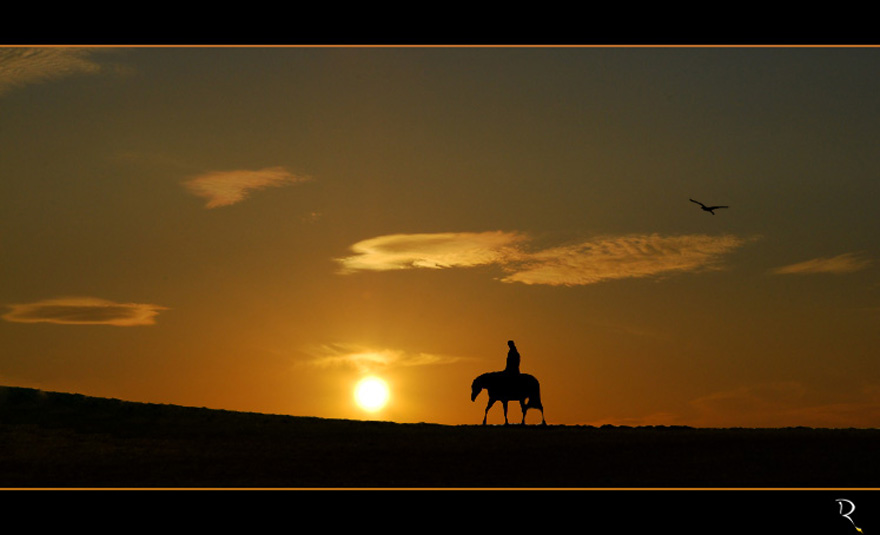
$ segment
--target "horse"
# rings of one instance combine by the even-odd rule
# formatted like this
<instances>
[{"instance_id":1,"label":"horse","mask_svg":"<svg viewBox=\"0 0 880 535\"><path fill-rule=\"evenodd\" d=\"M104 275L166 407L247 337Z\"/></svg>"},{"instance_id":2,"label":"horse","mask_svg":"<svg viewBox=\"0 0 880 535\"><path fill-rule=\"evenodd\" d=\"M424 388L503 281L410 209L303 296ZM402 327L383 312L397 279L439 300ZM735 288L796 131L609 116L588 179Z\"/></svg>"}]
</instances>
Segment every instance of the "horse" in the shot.
<instances>
[{"instance_id":1,"label":"horse","mask_svg":"<svg viewBox=\"0 0 880 535\"><path fill-rule=\"evenodd\" d=\"M505 425L508 425L508 402L515 400L520 402L523 416L521 425L525 425L527 409L534 408L541 411L542 425L546 425L543 412L543 408L540 398L540 389L538 380L534 376L527 374L498 371L483 374L475 378L472 384L471 398L473 402L482 390L487 389L489 400L484 414L483 425L486 425L486 421L489 410L496 401L501 401L503 406L505 421Z\"/></svg>"}]
</instances>

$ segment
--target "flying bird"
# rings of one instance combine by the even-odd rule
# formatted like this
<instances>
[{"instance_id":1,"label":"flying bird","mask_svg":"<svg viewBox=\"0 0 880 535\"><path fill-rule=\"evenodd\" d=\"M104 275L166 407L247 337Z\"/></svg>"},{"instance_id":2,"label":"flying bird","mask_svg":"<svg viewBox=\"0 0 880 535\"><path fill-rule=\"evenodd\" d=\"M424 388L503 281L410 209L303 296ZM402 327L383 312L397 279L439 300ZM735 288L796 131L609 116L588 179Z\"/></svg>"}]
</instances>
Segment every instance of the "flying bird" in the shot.
<instances>
[{"instance_id":1,"label":"flying bird","mask_svg":"<svg viewBox=\"0 0 880 535\"><path fill-rule=\"evenodd\" d=\"M714 215L714 209L728 208L728 206L707 206L700 202L693 199L690 199L690 201L700 205L701 209Z\"/></svg>"}]
</instances>

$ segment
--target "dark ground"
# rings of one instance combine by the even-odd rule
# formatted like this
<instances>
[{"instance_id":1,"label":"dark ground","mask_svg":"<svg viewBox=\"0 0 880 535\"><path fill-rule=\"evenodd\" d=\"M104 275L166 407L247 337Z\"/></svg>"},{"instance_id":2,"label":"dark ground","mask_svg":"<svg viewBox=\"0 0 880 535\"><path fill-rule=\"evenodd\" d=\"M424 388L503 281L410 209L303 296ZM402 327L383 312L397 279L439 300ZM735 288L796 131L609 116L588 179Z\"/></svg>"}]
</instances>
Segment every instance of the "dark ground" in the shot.
<instances>
[{"instance_id":1,"label":"dark ground","mask_svg":"<svg viewBox=\"0 0 880 535\"><path fill-rule=\"evenodd\" d=\"M629 488L880 488L880 429L709 429L678 427L505 426L402 424L269 415L131 402L0 386L0 488L206 488Z\"/></svg>"}]
</instances>

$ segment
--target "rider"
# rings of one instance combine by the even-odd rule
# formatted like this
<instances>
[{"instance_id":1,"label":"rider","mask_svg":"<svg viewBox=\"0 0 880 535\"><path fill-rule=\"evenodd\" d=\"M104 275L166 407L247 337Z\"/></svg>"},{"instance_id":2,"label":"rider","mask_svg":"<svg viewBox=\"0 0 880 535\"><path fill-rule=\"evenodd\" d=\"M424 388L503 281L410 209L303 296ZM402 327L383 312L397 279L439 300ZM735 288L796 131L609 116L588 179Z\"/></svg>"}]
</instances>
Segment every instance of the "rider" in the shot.
<instances>
[{"instance_id":1,"label":"rider","mask_svg":"<svg viewBox=\"0 0 880 535\"><path fill-rule=\"evenodd\" d=\"M509 347L509 350L507 356L505 372L507 373L518 374L520 373L519 366L520 368L520 355L518 352L513 340L509 340L507 343Z\"/></svg>"}]
</instances>

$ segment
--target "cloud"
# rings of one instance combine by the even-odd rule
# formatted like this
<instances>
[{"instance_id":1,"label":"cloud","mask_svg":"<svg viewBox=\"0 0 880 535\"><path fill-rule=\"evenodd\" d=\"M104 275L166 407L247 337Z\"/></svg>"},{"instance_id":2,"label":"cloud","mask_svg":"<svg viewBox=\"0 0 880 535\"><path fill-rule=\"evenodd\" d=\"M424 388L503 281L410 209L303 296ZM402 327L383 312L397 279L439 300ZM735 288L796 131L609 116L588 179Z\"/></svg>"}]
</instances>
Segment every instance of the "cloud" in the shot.
<instances>
[{"instance_id":1,"label":"cloud","mask_svg":"<svg viewBox=\"0 0 880 535\"><path fill-rule=\"evenodd\" d=\"M613 279L650 277L673 272L692 272L719 268L721 257L745 244L749 239L732 236L685 235L681 236L640 235L608 236L596 238L579 243L530 252L524 248L529 240L524 234L498 231L478 233L399 234L376 237L359 242L351 247L354 255L336 260L343 265L343 274L361 270L397 270L402 269L468 267L491 264L499 265L508 274L499 280L509 283L556 285L585 285Z\"/></svg>"},{"instance_id":2,"label":"cloud","mask_svg":"<svg viewBox=\"0 0 880 535\"><path fill-rule=\"evenodd\" d=\"M868 385L853 393L848 401L819 404L809 403L810 392L808 388L798 381L781 381L743 386L724 391L718 391L690 401L689 405L692 410L683 413L659 412L640 417L608 417L590 423L597 426L605 424L637 426L660 425L683 425L701 427L717 427L780 428L801 426L819 428L875 428L880 415L880 386Z\"/></svg>"},{"instance_id":3,"label":"cloud","mask_svg":"<svg viewBox=\"0 0 880 535\"><path fill-rule=\"evenodd\" d=\"M733 236L686 235L682 236L638 235L631 235L602 237L572 245L551 248L528 255L522 265L505 267L511 274L501 279L505 282L520 282L526 284L563 285L567 286L592 284L612 279L641 278L676 272L695 272L719 268L719 262L722 256L741 246L748 240Z\"/></svg>"},{"instance_id":4,"label":"cloud","mask_svg":"<svg viewBox=\"0 0 880 535\"><path fill-rule=\"evenodd\" d=\"M89 56L93 54L94 50L79 48L25 48L14 47L10 48L0 48L0 95L13 89L57 79L78 74L94 74L100 72L102 68L99 64L91 60Z\"/></svg>"},{"instance_id":5,"label":"cloud","mask_svg":"<svg viewBox=\"0 0 880 535\"><path fill-rule=\"evenodd\" d=\"M806 402L808 391L801 383L793 381L746 386L712 394L692 401L691 405L698 410L697 425L709 425L719 427L791 427L800 426L833 428L856 427L875 427L880 414L880 398L877 387L871 386L863 389L854 401L814 405Z\"/></svg>"},{"instance_id":6,"label":"cloud","mask_svg":"<svg viewBox=\"0 0 880 535\"><path fill-rule=\"evenodd\" d=\"M872 261L860 258L856 255L852 253L846 253L830 258L818 258L778 268L772 271L777 274L808 274L825 273L840 274L853 272L861 270L867 267Z\"/></svg>"},{"instance_id":7,"label":"cloud","mask_svg":"<svg viewBox=\"0 0 880 535\"><path fill-rule=\"evenodd\" d=\"M218 171L202 174L184 182L184 186L193 194L207 199L206 208L214 208L232 205L242 201L253 191L292 184L311 180L307 177L293 175L282 167L272 167L259 170L246 170Z\"/></svg>"},{"instance_id":8,"label":"cloud","mask_svg":"<svg viewBox=\"0 0 880 535\"><path fill-rule=\"evenodd\" d=\"M91 297L69 297L46 300L34 303L9 305L12 310L1 317L7 321L22 323L46 323L76 325L101 325L130 326L151 325L155 323L154 318L161 310L167 310L167 308L152 304L118 303Z\"/></svg>"},{"instance_id":9,"label":"cloud","mask_svg":"<svg viewBox=\"0 0 880 535\"><path fill-rule=\"evenodd\" d=\"M361 241L350 247L355 255L336 260L343 265L343 272L351 272L359 270L369 270L378 271L417 268L430 268L435 269L455 267L469 267L497 263L504 263L521 254L514 246L525 238L515 233L497 231L495 232L469 233L399 234L382 236Z\"/></svg>"},{"instance_id":10,"label":"cloud","mask_svg":"<svg viewBox=\"0 0 880 535\"><path fill-rule=\"evenodd\" d=\"M448 364L462 360L458 357L454 357L423 353L411 353L400 350L384 348L374 348L353 344L331 344L315 347L310 352L313 357L308 363L313 366L322 367L345 367L354 368L361 372L368 372L383 368L420 366Z\"/></svg>"},{"instance_id":11,"label":"cloud","mask_svg":"<svg viewBox=\"0 0 880 535\"><path fill-rule=\"evenodd\" d=\"M794 381L776 382L741 387L726 391L716 392L692 401L692 405L702 412L716 414L737 414L735 415L766 413L775 411L792 406L802 399L806 390L800 383Z\"/></svg>"}]
</instances>

